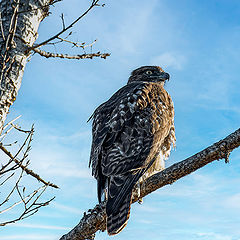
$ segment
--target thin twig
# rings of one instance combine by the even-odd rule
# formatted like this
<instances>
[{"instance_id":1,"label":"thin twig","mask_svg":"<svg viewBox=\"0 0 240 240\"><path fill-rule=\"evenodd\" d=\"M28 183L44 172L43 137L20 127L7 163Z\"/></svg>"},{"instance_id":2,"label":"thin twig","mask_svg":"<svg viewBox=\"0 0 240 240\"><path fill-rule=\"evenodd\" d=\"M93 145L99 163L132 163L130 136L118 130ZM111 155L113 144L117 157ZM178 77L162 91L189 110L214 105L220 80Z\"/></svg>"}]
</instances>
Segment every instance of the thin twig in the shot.
<instances>
[{"instance_id":1,"label":"thin twig","mask_svg":"<svg viewBox=\"0 0 240 240\"><path fill-rule=\"evenodd\" d=\"M5 129L14 122L22 116L20 115L18 116L14 119L8 122L3 128L3 131Z\"/></svg>"},{"instance_id":2,"label":"thin twig","mask_svg":"<svg viewBox=\"0 0 240 240\"><path fill-rule=\"evenodd\" d=\"M14 172L6 178L1 184L0 182L0 186L1 186L5 183L12 177L14 176L15 172Z\"/></svg>"},{"instance_id":3,"label":"thin twig","mask_svg":"<svg viewBox=\"0 0 240 240\"><path fill-rule=\"evenodd\" d=\"M19 175L18 179L13 187L9 193L6 197L4 201L1 203L0 202L0 206L4 205L9 199L10 197L13 193L17 187L23 175L23 170L22 170L20 175Z\"/></svg>"},{"instance_id":4,"label":"thin twig","mask_svg":"<svg viewBox=\"0 0 240 240\"><path fill-rule=\"evenodd\" d=\"M58 43L62 42L66 42L72 44L74 48L75 47L76 47L84 49L88 47L92 47L97 41L97 39L95 40L91 43L86 45L87 44L83 43L79 44L78 42L74 42L66 39L65 37L65 39L60 37L56 38L60 40Z\"/></svg>"},{"instance_id":5,"label":"thin twig","mask_svg":"<svg viewBox=\"0 0 240 240\"><path fill-rule=\"evenodd\" d=\"M82 18L94 7L98 5L96 4L100 1L98 0L93 0L89 8L81 15L74 21L64 29L59 32L50 38L38 44L34 45L28 49L28 52L32 50L40 47L41 46L45 45L51 41L57 38L62 34L71 28Z\"/></svg>"},{"instance_id":6,"label":"thin twig","mask_svg":"<svg viewBox=\"0 0 240 240\"><path fill-rule=\"evenodd\" d=\"M65 25L64 14L62 12L61 17L63 28L64 31L65 29Z\"/></svg>"},{"instance_id":7,"label":"thin twig","mask_svg":"<svg viewBox=\"0 0 240 240\"><path fill-rule=\"evenodd\" d=\"M59 188L58 186L52 183L48 182L47 182L44 180L37 174L20 163L7 149L0 144L0 149L8 156L20 167L28 174L32 176L38 180L39 181L54 188Z\"/></svg>"},{"instance_id":8,"label":"thin twig","mask_svg":"<svg viewBox=\"0 0 240 240\"><path fill-rule=\"evenodd\" d=\"M10 210L16 206L22 203L23 202L24 202L33 196L37 193L46 186L42 186L40 187L36 190L35 190L31 193L26 196L27 197L22 198L21 194L20 193L21 199L21 200L13 204L9 207L1 211L0 210L0 214L2 214Z\"/></svg>"},{"instance_id":9,"label":"thin twig","mask_svg":"<svg viewBox=\"0 0 240 240\"><path fill-rule=\"evenodd\" d=\"M55 197L54 197L47 201L42 203L37 202L48 186L44 185L46 186L43 186L33 192L26 197L23 198L19 190L18 192L19 194L21 199L20 201L14 204L8 208L4 210L1 213L5 212L12 209L12 208L21 203L23 203L25 208L25 209L19 217L15 219L8 221L0 223L0 226L4 226L8 224L17 222L18 221L22 220L31 216L37 212L41 207L49 205L49 203L55 199ZM33 200L32 204L31 202L30 204L30 200ZM36 197L34 200L33 197L36 196ZM35 195L38 193L39 193L37 196Z\"/></svg>"},{"instance_id":10,"label":"thin twig","mask_svg":"<svg viewBox=\"0 0 240 240\"><path fill-rule=\"evenodd\" d=\"M12 126L6 131L5 132L5 133L0 136L0 142L2 142L8 133L13 129L15 128Z\"/></svg>"},{"instance_id":11,"label":"thin twig","mask_svg":"<svg viewBox=\"0 0 240 240\"><path fill-rule=\"evenodd\" d=\"M18 126L14 124L10 124L14 127L13 128L20 132L26 133L30 133L32 131L30 130L24 130L20 128L22 127L18 127Z\"/></svg>"}]
</instances>

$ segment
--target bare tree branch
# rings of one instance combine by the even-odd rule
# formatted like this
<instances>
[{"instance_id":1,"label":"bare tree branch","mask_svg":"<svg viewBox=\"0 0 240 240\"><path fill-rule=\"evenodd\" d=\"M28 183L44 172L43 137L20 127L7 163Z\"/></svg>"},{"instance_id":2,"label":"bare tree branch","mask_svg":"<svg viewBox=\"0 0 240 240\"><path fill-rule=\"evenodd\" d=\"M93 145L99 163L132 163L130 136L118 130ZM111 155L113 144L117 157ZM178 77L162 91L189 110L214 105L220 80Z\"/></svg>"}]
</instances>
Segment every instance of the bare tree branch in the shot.
<instances>
[{"instance_id":1,"label":"bare tree branch","mask_svg":"<svg viewBox=\"0 0 240 240\"><path fill-rule=\"evenodd\" d=\"M43 183L47 186L50 186L55 188L59 188L58 186L52 183L44 181L38 174L28 168L27 167L28 164L24 165L23 162L27 157L30 149L30 145L31 143L34 130L33 125L31 129L32 130L27 131L13 125L14 121L20 117L17 117L5 125L3 129L7 130L0 137L1 141L0 142L0 150L2 150L10 159L7 164L1 166L0 171L0 176L6 173L18 168L19 167L25 172L35 178L39 181ZM14 155L3 146L2 141L2 140L9 132L9 131L14 128L21 132L26 133L28 134L25 140L22 145L18 150L16 154ZM26 150L24 151L22 159L20 161L16 158L20 153L25 146ZM10 168L6 169L13 161L16 164ZM9 129L6 129L9 126L11 126Z\"/></svg>"},{"instance_id":2,"label":"bare tree branch","mask_svg":"<svg viewBox=\"0 0 240 240\"><path fill-rule=\"evenodd\" d=\"M55 39L56 39L62 34L71 28L90 11L90 10L96 6L100 6L98 4L99 0L92 0L92 2L88 9L81 15L69 25L66 27L64 26L62 30L50 38L38 44L34 45L28 49L28 52L32 50L40 47L41 46L45 45Z\"/></svg>"},{"instance_id":3,"label":"bare tree branch","mask_svg":"<svg viewBox=\"0 0 240 240\"><path fill-rule=\"evenodd\" d=\"M240 147L240 128L222 140L219 141L210 146L196 154L180 162L175 164L156 174L150 177L140 186L141 190L140 198L141 198L162 187L168 184L171 184L181 178L191 173L213 161L221 159L225 159L226 162L228 162L228 158L231 151L236 148ZM96 205L94 209L88 210L89 214L85 213L79 224L68 233L60 238L60 240L75 240L94 239L95 233L99 230L104 231L106 227L106 221L105 204L103 203L99 205ZM132 202L135 202L139 200L139 196L134 192Z\"/></svg>"},{"instance_id":4,"label":"bare tree branch","mask_svg":"<svg viewBox=\"0 0 240 240\"><path fill-rule=\"evenodd\" d=\"M37 174L33 171L27 168L27 166L24 166L21 162L17 160L15 156L14 156L4 147L0 143L0 148L6 155L10 157L11 161L12 160L21 168L28 174L32 176L38 180L39 181L45 184L46 185L50 186L54 188L59 188L58 186L52 183L48 182L47 182L44 180ZM1 174L3 173L1 172L0 172Z\"/></svg>"},{"instance_id":5,"label":"bare tree branch","mask_svg":"<svg viewBox=\"0 0 240 240\"><path fill-rule=\"evenodd\" d=\"M45 185L35 190L31 193L26 196L22 195L24 194L24 189L22 194L19 189L19 184L21 177L22 179L23 170L17 182L16 183L14 190L17 189L17 192L20 198L20 201L16 202L10 206L0 212L0 214L3 214L8 211L20 204L23 204L24 206L24 210L20 215L20 216L12 220L10 220L3 222L0 223L0 226L4 226L11 223L14 223L21 220L29 217L36 213L41 207L46 206L53 200L54 200L55 197L50 199L50 200L43 202L37 202L45 191L48 186Z\"/></svg>"},{"instance_id":6,"label":"bare tree branch","mask_svg":"<svg viewBox=\"0 0 240 240\"><path fill-rule=\"evenodd\" d=\"M56 58L74 59L80 60L81 59L91 59L95 57L98 57L106 59L106 57L110 56L110 54L108 53L100 53L100 52L89 54L74 55L72 56L67 54L63 54L53 53L48 52L38 49L33 49L34 52L39 54L44 57L49 58L51 57Z\"/></svg>"},{"instance_id":7,"label":"bare tree branch","mask_svg":"<svg viewBox=\"0 0 240 240\"><path fill-rule=\"evenodd\" d=\"M14 119L10 121L5 125L4 124L3 131L5 129L14 122L22 116L20 115L18 116Z\"/></svg>"}]
</instances>

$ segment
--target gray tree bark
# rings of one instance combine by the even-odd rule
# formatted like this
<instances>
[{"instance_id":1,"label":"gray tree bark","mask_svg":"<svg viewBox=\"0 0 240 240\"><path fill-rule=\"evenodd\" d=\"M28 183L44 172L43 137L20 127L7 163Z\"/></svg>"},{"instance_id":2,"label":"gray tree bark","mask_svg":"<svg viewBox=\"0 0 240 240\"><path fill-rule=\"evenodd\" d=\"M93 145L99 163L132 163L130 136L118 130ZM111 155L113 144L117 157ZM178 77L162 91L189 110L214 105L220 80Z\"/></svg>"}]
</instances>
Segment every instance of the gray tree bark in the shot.
<instances>
[{"instance_id":1,"label":"gray tree bark","mask_svg":"<svg viewBox=\"0 0 240 240\"><path fill-rule=\"evenodd\" d=\"M38 36L38 28L40 23L48 14L49 6L54 0L0 0L0 63L1 61L0 68L0 134L9 109L15 100L18 92L20 88L23 75L29 53L28 49L32 47Z\"/></svg>"}]
</instances>

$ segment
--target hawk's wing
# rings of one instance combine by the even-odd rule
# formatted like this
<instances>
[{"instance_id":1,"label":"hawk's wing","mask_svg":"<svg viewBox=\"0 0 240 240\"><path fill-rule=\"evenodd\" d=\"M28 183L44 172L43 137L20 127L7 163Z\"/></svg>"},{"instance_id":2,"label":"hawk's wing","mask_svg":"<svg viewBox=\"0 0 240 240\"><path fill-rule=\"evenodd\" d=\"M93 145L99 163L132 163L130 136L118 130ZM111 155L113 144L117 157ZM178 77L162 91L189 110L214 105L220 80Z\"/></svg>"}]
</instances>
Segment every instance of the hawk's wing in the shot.
<instances>
[{"instance_id":1,"label":"hawk's wing","mask_svg":"<svg viewBox=\"0 0 240 240\"><path fill-rule=\"evenodd\" d=\"M109 100L98 107L92 115L93 121L92 136L93 134L90 162L92 166L92 173L98 180L99 168L103 170L104 175L109 176L112 174L122 173L141 166L141 164L137 161L128 161L129 158L132 159L136 157L142 150L141 148L144 135L149 135L150 128L148 122L143 130L144 121L142 123L143 116L139 117L137 115L138 110L137 101L141 96L142 90L145 86L145 84L137 83L133 83L123 87L112 96ZM145 110L145 115L150 115L150 111L148 114ZM98 165L101 163L102 166Z\"/></svg>"},{"instance_id":2,"label":"hawk's wing","mask_svg":"<svg viewBox=\"0 0 240 240\"><path fill-rule=\"evenodd\" d=\"M106 183L108 189L107 212L108 220L108 231L110 234L113 227L112 233L120 232L119 227L125 224L128 218L130 206L132 188L160 151L161 145L168 134L172 123L171 113L172 109L170 109L171 101L170 97L164 89L158 85L153 83L134 83L134 82L125 86L113 95L109 100L98 107L93 114L93 137L90 161L92 168L92 173L98 181L98 195L100 202L102 192L106 187ZM120 211L125 212L120 220L117 214Z\"/></svg>"}]
</instances>

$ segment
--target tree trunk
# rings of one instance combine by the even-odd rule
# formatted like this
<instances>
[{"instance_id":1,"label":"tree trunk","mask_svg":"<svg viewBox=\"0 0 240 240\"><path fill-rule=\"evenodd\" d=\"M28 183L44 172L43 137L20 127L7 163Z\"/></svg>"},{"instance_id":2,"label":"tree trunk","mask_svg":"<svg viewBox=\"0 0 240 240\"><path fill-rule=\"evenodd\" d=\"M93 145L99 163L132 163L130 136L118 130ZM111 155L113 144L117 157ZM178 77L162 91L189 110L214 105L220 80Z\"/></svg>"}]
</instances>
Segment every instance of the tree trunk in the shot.
<instances>
[{"instance_id":1,"label":"tree trunk","mask_svg":"<svg viewBox=\"0 0 240 240\"><path fill-rule=\"evenodd\" d=\"M0 134L2 131L3 125L10 107L15 100L20 87L25 67L29 53L28 48L32 47L38 36L38 28L40 23L48 14L49 6L54 0L0 0L0 47L1 51L0 60L1 64L0 65L1 72L0 77L0 128Z\"/></svg>"}]
</instances>

